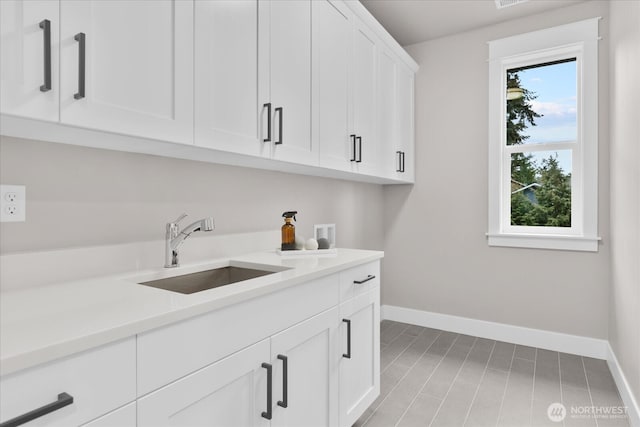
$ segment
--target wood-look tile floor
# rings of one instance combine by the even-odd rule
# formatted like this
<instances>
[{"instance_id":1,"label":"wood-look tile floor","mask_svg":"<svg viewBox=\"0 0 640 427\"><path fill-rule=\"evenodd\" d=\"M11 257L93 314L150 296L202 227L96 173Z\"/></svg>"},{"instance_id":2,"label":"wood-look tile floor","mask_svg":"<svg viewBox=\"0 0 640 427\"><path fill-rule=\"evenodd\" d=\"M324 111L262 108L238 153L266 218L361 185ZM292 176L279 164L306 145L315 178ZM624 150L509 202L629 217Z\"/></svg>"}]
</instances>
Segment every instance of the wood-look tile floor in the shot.
<instances>
[{"instance_id":1,"label":"wood-look tile floor","mask_svg":"<svg viewBox=\"0 0 640 427\"><path fill-rule=\"evenodd\" d=\"M360 427L469 426L629 426L627 416L606 416L607 411L620 411L623 405L606 361L501 342L384 320L381 324L381 394L354 426ZM565 418L559 422L552 421L547 414L549 405L556 402L564 404L566 411ZM596 417L584 412L598 410Z\"/></svg>"}]
</instances>

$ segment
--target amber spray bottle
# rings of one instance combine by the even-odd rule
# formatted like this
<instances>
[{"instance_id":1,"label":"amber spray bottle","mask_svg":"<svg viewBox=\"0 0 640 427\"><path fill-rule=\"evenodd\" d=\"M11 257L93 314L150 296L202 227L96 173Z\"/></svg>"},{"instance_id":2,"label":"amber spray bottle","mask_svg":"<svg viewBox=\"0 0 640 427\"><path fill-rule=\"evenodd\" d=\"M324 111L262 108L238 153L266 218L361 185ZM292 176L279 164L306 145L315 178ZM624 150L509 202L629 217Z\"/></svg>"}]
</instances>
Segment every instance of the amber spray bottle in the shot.
<instances>
[{"instance_id":1,"label":"amber spray bottle","mask_svg":"<svg viewBox=\"0 0 640 427\"><path fill-rule=\"evenodd\" d=\"M282 238L281 251L289 250L296 250L295 239L295 225L291 222L296 220L297 211L288 211L281 214L285 219L285 224L281 227Z\"/></svg>"}]
</instances>

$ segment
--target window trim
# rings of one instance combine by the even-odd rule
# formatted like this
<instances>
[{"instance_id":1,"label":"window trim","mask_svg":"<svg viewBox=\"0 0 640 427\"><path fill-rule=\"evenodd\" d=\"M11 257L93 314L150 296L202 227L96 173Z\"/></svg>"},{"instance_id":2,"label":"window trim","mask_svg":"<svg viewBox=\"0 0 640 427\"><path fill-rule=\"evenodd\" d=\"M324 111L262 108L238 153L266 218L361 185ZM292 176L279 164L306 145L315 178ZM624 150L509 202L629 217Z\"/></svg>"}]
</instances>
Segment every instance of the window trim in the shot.
<instances>
[{"instance_id":1,"label":"window trim","mask_svg":"<svg viewBox=\"0 0 640 427\"><path fill-rule=\"evenodd\" d=\"M488 163L489 207L488 246L500 246L597 252L599 239L597 235L598 191L598 39L598 17L547 29L514 36L489 42L489 159ZM578 113L576 141L527 145L527 151L532 150L546 151L550 149L568 147L572 149L572 227L536 227L512 226L510 214L510 187L504 180L510 181L510 160L513 149L506 145L506 121L506 70L528 65L539 64L568 57L576 57L578 94L577 105Z\"/></svg>"}]
</instances>

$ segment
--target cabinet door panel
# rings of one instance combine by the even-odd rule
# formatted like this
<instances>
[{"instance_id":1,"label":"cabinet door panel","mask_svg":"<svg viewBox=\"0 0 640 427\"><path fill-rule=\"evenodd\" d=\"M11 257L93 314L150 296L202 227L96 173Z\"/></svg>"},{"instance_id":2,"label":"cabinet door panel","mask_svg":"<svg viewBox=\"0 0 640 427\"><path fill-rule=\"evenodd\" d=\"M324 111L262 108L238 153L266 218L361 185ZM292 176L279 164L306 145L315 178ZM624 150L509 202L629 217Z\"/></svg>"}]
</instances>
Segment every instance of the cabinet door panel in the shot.
<instances>
[{"instance_id":1,"label":"cabinet door panel","mask_svg":"<svg viewBox=\"0 0 640 427\"><path fill-rule=\"evenodd\" d=\"M336 307L288 329L272 337L272 360L274 364L274 384L273 421L274 425L295 427L300 426L336 426L338 421L338 382L337 369L338 355L335 343L338 336L338 308ZM283 399L283 362L276 357L281 354L287 357L288 373L288 408L279 407L276 402Z\"/></svg>"},{"instance_id":2,"label":"cabinet door panel","mask_svg":"<svg viewBox=\"0 0 640 427\"><path fill-rule=\"evenodd\" d=\"M395 176L398 168L399 161L396 151L401 150L397 142L396 122L398 115L396 109L396 65L393 57L387 51L381 51L379 56L378 71L378 96L379 100L378 109L378 133L382 155L381 162L383 164L384 172L387 176Z\"/></svg>"},{"instance_id":3,"label":"cabinet door panel","mask_svg":"<svg viewBox=\"0 0 640 427\"><path fill-rule=\"evenodd\" d=\"M193 2L175 0L114 2L105 0L76 1L61 0L61 15L63 22L61 29L61 119L63 123L120 133L183 143L193 143ZM80 88L80 43L73 38L79 33L85 33L85 96L78 100L74 96Z\"/></svg>"},{"instance_id":4,"label":"cabinet door panel","mask_svg":"<svg viewBox=\"0 0 640 427\"><path fill-rule=\"evenodd\" d=\"M398 64L396 76L396 115L398 146L400 151L404 152L404 172L399 174L399 178L411 182L415 180L415 172L414 113L414 73L402 66Z\"/></svg>"},{"instance_id":5,"label":"cabinet door panel","mask_svg":"<svg viewBox=\"0 0 640 427\"><path fill-rule=\"evenodd\" d=\"M268 426L270 422L261 416L262 411L266 411L266 370L260 365L269 360L269 340L264 340L194 373L138 400L138 427L159 427L172 426L176 427L199 426L241 427L258 426Z\"/></svg>"},{"instance_id":6,"label":"cabinet door panel","mask_svg":"<svg viewBox=\"0 0 640 427\"><path fill-rule=\"evenodd\" d=\"M277 159L307 164L318 164L318 152L311 139L311 2L307 0L274 0L269 2L270 8L270 29L269 33L270 59L270 98L274 108L282 107L282 116L274 111L272 115L273 143L272 156ZM278 125L282 119L282 128Z\"/></svg>"},{"instance_id":7,"label":"cabinet door panel","mask_svg":"<svg viewBox=\"0 0 640 427\"><path fill-rule=\"evenodd\" d=\"M362 149L358 156L357 170L364 173L373 174L377 172L378 143L375 133L376 79L376 42L373 34L359 21L355 21L353 33L353 77L352 81L353 93L353 114L352 133L362 138Z\"/></svg>"},{"instance_id":8,"label":"cabinet door panel","mask_svg":"<svg viewBox=\"0 0 640 427\"><path fill-rule=\"evenodd\" d=\"M197 145L246 154L259 154L262 143L259 139L258 100L265 97L258 94L258 11L259 3L254 0L214 0L195 2L195 129L195 140Z\"/></svg>"},{"instance_id":9,"label":"cabinet door panel","mask_svg":"<svg viewBox=\"0 0 640 427\"><path fill-rule=\"evenodd\" d=\"M59 81L58 77L59 49L59 6L57 1L37 1L4 0L0 2L0 112L49 121L58 121L59 117L58 110ZM51 77L51 90L42 91L41 86L45 85L45 28L41 28L39 24L47 19L50 25Z\"/></svg>"},{"instance_id":10,"label":"cabinet door panel","mask_svg":"<svg viewBox=\"0 0 640 427\"><path fill-rule=\"evenodd\" d=\"M379 288L372 291L361 295L341 305L340 310L340 317L350 320L351 334L351 358L341 358L340 363L340 427L349 427L356 421L380 394L379 339ZM346 324L342 328L342 352L347 352L347 328Z\"/></svg>"},{"instance_id":11,"label":"cabinet door panel","mask_svg":"<svg viewBox=\"0 0 640 427\"><path fill-rule=\"evenodd\" d=\"M313 80L313 134L320 151L320 165L342 170L350 170L353 146L349 134L349 78L351 55L351 22L349 10L342 4L322 0L313 2L313 59L314 69L312 74Z\"/></svg>"},{"instance_id":12,"label":"cabinet door panel","mask_svg":"<svg viewBox=\"0 0 640 427\"><path fill-rule=\"evenodd\" d=\"M136 401L123 407L111 412L84 425L81 427L136 427Z\"/></svg>"}]
</instances>

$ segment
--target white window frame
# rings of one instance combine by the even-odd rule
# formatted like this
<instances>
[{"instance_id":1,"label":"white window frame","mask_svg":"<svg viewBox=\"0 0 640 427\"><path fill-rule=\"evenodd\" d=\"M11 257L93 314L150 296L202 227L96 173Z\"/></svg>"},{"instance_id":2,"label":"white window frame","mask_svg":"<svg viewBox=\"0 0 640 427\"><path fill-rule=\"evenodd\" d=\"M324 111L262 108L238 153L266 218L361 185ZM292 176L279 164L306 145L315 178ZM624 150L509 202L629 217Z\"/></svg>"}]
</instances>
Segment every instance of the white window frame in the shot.
<instances>
[{"instance_id":1,"label":"white window frame","mask_svg":"<svg viewBox=\"0 0 640 427\"><path fill-rule=\"evenodd\" d=\"M599 239L597 235L598 183L598 24L600 17L506 38L489 42L489 191L489 216L488 245L495 246L587 251L597 252ZM506 74L508 69L551 62L576 57L577 85L577 141L568 141L506 146ZM511 153L542 151L554 151L572 149L572 200L571 227L511 226L510 204L511 200Z\"/></svg>"}]
</instances>

